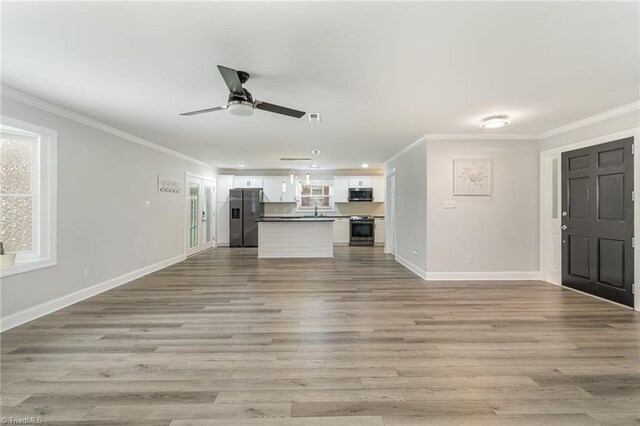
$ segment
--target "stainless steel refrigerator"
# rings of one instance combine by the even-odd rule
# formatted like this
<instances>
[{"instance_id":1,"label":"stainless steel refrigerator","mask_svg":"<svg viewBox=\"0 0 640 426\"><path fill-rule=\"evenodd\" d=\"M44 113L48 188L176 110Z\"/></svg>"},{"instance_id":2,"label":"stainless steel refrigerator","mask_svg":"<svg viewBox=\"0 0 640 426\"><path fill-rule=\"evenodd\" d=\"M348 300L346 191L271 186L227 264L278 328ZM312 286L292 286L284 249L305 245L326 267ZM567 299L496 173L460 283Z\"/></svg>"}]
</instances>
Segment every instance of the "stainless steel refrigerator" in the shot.
<instances>
[{"instance_id":1,"label":"stainless steel refrigerator","mask_svg":"<svg viewBox=\"0 0 640 426\"><path fill-rule=\"evenodd\" d=\"M231 189L229 194L230 216L230 238L229 243L230 247L258 247L258 224L256 220L263 216L264 210L262 189Z\"/></svg>"}]
</instances>

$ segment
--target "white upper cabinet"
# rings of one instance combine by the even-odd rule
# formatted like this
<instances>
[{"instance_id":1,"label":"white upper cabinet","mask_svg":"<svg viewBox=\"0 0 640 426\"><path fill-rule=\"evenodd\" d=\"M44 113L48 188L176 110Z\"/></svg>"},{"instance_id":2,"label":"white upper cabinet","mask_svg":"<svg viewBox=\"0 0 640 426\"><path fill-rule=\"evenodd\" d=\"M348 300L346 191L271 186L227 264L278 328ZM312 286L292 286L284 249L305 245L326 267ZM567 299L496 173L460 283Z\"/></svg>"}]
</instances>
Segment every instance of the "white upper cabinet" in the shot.
<instances>
[{"instance_id":1,"label":"white upper cabinet","mask_svg":"<svg viewBox=\"0 0 640 426\"><path fill-rule=\"evenodd\" d=\"M386 181L384 177L376 177L372 179L373 183L373 202L385 202L386 186Z\"/></svg>"},{"instance_id":2,"label":"white upper cabinet","mask_svg":"<svg viewBox=\"0 0 640 426\"><path fill-rule=\"evenodd\" d=\"M349 178L345 177L334 177L333 195L333 203L344 203L348 202L349 192Z\"/></svg>"},{"instance_id":3,"label":"white upper cabinet","mask_svg":"<svg viewBox=\"0 0 640 426\"><path fill-rule=\"evenodd\" d=\"M291 183L290 183L288 178L287 177L285 181L286 183L286 191L283 191L281 201L283 202L292 203L296 202L296 185ZM280 183L282 187L282 179L280 179Z\"/></svg>"},{"instance_id":4,"label":"white upper cabinet","mask_svg":"<svg viewBox=\"0 0 640 426\"><path fill-rule=\"evenodd\" d=\"M282 202L291 203L295 202L295 184L291 184L288 182L288 178L278 177L265 177L262 179L263 183L264 202L275 203ZM283 178L286 184L286 191L282 191Z\"/></svg>"},{"instance_id":5,"label":"white upper cabinet","mask_svg":"<svg viewBox=\"0 0 640 426\"><path fill-rule=\"evenodd\" d=\"M266 176L263 180L263 186L264 202L281 202L282 194L282 178L271 178L273 177L266 178Z\"/></svg>"},{"instance_id":6,"label":"white upper cabinet","mask_svg":"<svg viewBox=\"0 0 640 426\"><path fill-rule=\"evenodd\" d=\"M353 178L349 178L349 187L352 188L372 188L373 186L373 179L370 177L351 177Z\"/></svg>"},{"instance_id":7,"label":"white upper cabinet","mask_svg":"<svg viewBox=\"0 0 640 426\"><path fill-rule=\"evenodd\" d=\"M227 202L229 199L229 190L234 188L234 180L233 176L225 175L218 175L217 178L217 189L216 194L217 202Z\"/></svg>"},{"instance_id":8,"label":"white upper cabinet","mask_svg":"<svg viewBox=\"0 0 640 426\"><path fill-rule=\"evenodd\" d=\"M250 188L263 188L263 179L255 177L234 177L234 184L235 188L241 188L239 189Z\"/></svg>"}]
</instances>

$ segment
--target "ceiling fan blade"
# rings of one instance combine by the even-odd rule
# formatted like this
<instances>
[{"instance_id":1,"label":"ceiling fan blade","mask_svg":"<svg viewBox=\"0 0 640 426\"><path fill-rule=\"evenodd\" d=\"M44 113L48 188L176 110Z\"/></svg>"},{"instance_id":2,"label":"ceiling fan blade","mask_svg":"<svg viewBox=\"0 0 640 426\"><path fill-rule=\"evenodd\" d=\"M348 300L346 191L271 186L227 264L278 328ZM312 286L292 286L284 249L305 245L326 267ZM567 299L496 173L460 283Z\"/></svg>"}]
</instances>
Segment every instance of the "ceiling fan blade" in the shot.
<instances>
[{"instance_id":1,"label":"ceiling fan blade","mask_svg":"<svg viewBox=\"0 0 640 426\"><path fill-rule=\"evenodd\" d=\"M229 90L232 94L236 96L246 100L246 96L244 92L240 78L237 71L233 69L218 65L219 72L220 72Z\"/></svg>"},{"instance_id":2,"label":"ceiling fan blade","mask_svg":"<svg viewBox=\"0 0 640 426\"><path fill-rule=\"evenodd\" d=\"M256 101L254 106L258 109L264 110L270 112L289 116L291 117L300 118L306 114L306 112L301 111L281 106L260 101Z\"/></svg>"},{"instance_id":3,"label":"ceiling fan blade","mask_svg":"<svg viewBox=\"0 0 640 426\"><path fill-rule=\"evenodd\" d=\"M210 108L194 111L179 114L182 116L188 116L200 114L217 111L227 109L227 106L219 106L221 107L216 107Z\"/></svg>"}]
</instances>

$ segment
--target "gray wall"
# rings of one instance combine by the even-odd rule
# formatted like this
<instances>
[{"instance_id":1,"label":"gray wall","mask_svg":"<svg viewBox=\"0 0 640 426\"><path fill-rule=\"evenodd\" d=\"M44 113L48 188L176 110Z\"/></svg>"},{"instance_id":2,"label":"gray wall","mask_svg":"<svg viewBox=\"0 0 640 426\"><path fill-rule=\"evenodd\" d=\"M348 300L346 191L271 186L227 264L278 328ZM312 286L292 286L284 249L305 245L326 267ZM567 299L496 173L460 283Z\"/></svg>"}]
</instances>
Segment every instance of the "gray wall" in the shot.
<instances>
[{"instance_id":1,"label":"gray wall","mask_svg":"<svg viewBox=\"0 0 640 426\"><path fill-rule=\"evenodd\" d=\"M186 203L184 191L179 194L157 192L157 175L179 178L183 189L186 171L212 177L216 176L213 169L171 156L36 108L2 97L2 110L3 115L52 129L58 131L57 245L58 265L51 267L4 278L0 287L2 317L57 298L184 253L185 207ZM84 278L85 268L91 268L90 277ZM151 208L143 207L146 200L151 201Z\"/></svg>"},{"instance_id":2,"label":"gray wall","mask_svg":"<svg viewBox=\"0 0 640 426\"><path fill-rule=\"evenodd\" d=\"M539 154L537 141L515 140L445 140L427 140L427 162L427 258L428 272L474 272L539 271ZM453 159L464 158L487 157L493 158L493 191L491 196L453 196ZM443 200L456 200L456 209L443 209ZM467 263L467 255L472 255L474 263Z\"/></svg>"},{"instance_id":3,"label":"gray wall","mask_svg":"<svg viewBox=\"0 0 640 426\"><path fill-rule=\"evenodd\" d=\"M396 254L423 270L427 270L427 247L426 242L427 234L427 158L426 143L422 141L411 149L403 153L385 165L386 175L396 168L396 237L397 243ZM417 249L417 256L413 253Z\"/></svg>"}]
</instances>

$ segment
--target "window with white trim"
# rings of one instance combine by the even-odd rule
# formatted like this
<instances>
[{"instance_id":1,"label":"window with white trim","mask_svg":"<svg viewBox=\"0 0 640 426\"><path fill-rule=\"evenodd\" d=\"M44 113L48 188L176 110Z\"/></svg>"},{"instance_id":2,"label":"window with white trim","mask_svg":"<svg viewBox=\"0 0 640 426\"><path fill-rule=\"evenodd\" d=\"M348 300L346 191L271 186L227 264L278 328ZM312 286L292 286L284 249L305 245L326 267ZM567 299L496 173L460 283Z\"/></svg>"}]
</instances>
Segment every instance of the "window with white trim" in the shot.
<instances>
[{"instance_id":1,"label":"window with white trim","mask_svg":"<svg viewBox=\"0 0 640 426\"><path fill-rule=\"evenodd\" d=\"M299 211L315 211L316 207L320 211L333 211L334 208L332 200L332 188L330 184L325 182L311 182L313 183L306 184L300 183L298 190L299 194L297 207Z\"/></svg>"},{"instance_id":2,"label":"window with white trim","mask_svg":"<svg viewBox=\"0 0 640 426\"><path fill-rule=\"evenodd\" d=\"M45 128L6 117L1 117L0 128L0 240L8 257L3 258L3 264L0 268L0 276L7 276L54 265L56 261L55 244L55 204L56 176L55 172L56 150L56 132ZM7 258L14 256L14 264L8 264Z\"/></svg>"}]
</instances>

